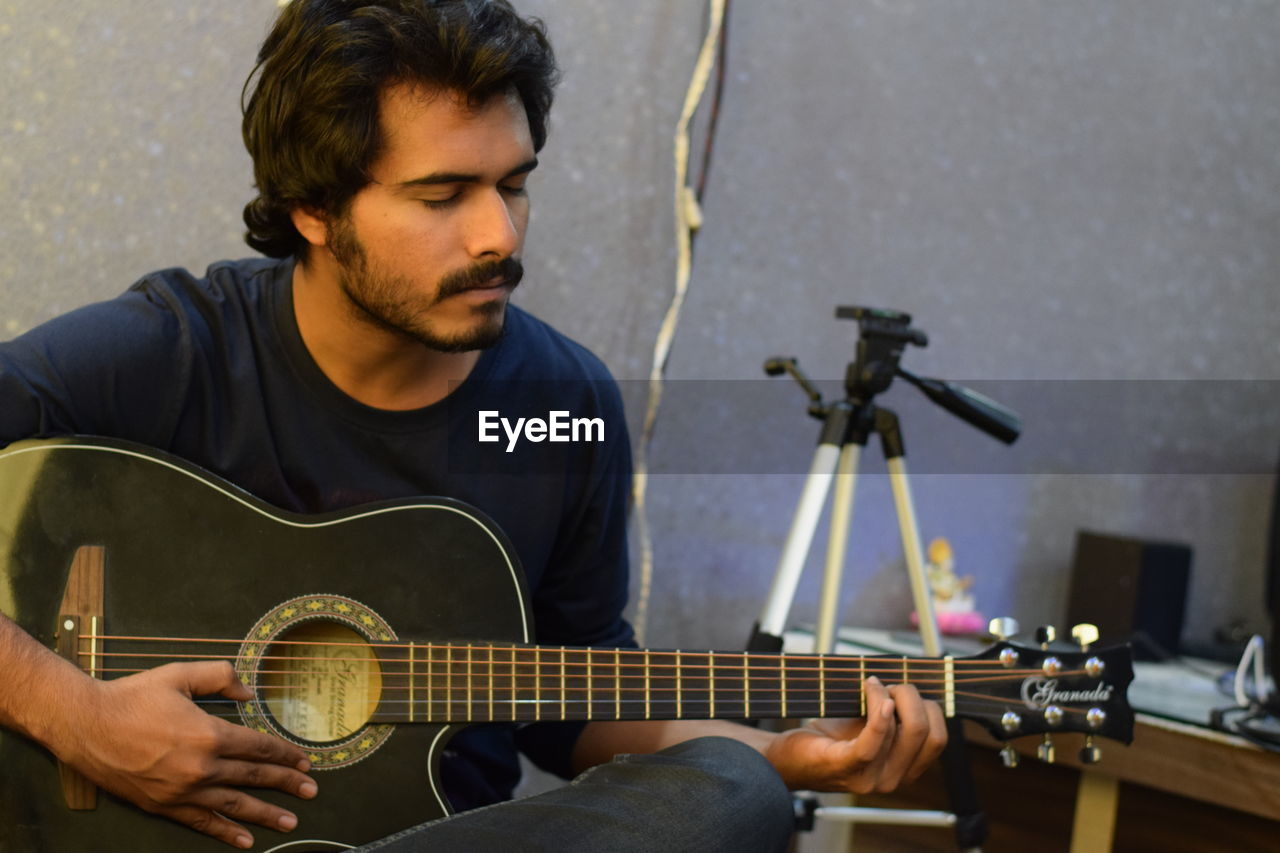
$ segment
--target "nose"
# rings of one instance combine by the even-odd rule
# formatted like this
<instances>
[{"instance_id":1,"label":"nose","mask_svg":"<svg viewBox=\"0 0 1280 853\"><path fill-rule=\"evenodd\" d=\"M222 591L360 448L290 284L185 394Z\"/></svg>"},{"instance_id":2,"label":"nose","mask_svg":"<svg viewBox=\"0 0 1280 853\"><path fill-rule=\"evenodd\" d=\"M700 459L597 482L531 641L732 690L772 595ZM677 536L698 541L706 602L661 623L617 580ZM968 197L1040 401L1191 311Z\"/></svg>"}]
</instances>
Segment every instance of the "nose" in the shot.
<instances>
[{"instance_id":1,"label":"nose","mask_svg":"<svg viewBox=\"0 0 1280 853\"><path fill-rule=\"evenodd\" d=\"M522 208L522 199L507 199L500 190L483 193L476 203L476 208L468 222L467 244L469 253L477 259L493 257L500 258L516 255L522 240L526 213Z\"/></svg>"}]
</instances>

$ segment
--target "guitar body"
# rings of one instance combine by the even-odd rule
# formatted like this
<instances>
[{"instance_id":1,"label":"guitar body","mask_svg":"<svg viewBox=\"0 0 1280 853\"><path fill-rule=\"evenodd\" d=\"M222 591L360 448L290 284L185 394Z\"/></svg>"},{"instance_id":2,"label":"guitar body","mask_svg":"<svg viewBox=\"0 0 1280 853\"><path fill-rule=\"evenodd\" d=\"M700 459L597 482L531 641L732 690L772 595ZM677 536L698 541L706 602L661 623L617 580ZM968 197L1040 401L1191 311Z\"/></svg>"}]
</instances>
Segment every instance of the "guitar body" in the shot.
<instances>
[{"instance_id":1,"label":"guitar body","mask_svg":"<svg viewBox=\"0 0 1280 853\"><path fill-rule=\"evenodd\" d=\"M82 545L102 546L106 559L100 634L154 637L207 637L252 642L255 631L265 637L287 621L323 620L343 612L373 641L389 629L392 639L530 641L531 627L522 571L506 539L492 523L461 503L434 499L379 504L322 516L300 516L279 511L184 462L122 443L92 438L20 442L0 452L0 609L41 642L54 647L69 567ZM436 776L442 748L456 725L371 725L348 749L330 750L314 772L321 794L310 802L271 792L255 792L299 814L299 829L289 835L254 826L255 850L344 850L448 813ZM98 791L95 808L74 811L66 803L56 761L43 747L0 729L0 850L16 853L63 853L67 851L224 851L227 847ZM217 646L218 654L233 657L236 647ZM295 737L307 749L321 746ZM132 661L136 669L156 663Z\"/></svg>"}]
</instances>

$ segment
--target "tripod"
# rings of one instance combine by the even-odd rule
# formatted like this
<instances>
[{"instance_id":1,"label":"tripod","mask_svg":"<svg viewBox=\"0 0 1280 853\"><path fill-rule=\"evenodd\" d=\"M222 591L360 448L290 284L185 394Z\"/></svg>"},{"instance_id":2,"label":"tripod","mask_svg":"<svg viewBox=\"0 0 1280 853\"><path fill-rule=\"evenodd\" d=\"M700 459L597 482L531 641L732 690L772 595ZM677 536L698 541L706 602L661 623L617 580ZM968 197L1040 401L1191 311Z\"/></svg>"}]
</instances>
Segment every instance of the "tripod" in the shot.
<instances>
[{"instance_id":1,"label":"tripod","mask_svg":"<svg viewBox=\"0 0 1280 853\"><path fill-rule=\"evenodd\" d=\"M839 596L852 517L854 491L861 453L873 432L880 437L888 468L924 654L938 658L942 653L940 634L933 612L905 461L905 453L898 415L874 404L874 398L899 374L945 408L1007 443L1015 440L1021 428L1016 414L973 392L950 383L920 378L900 367L901 354L908 344L927 346L925 333L910 327L911 316L898 312L856 307L838 307L836 318L858 320L860 331L856 360L846 369L846 399L828 404L791 358L772 358L764 365L768 375L790 374L810 396L809 414L823 421L818 443L765 606L747 645L750 651L780 651L786 621L833 479L835 490L813 651L824 655L833 651L837 626ZM801 828L812 828L814 816L863 823L900 823L954 828L959 848L977 851L986 837L986 821L976 797L960 720L947 719L949 740L942 761L952 812L819 807L814 800L802 801Z\"/></svg>"}]
</instances>

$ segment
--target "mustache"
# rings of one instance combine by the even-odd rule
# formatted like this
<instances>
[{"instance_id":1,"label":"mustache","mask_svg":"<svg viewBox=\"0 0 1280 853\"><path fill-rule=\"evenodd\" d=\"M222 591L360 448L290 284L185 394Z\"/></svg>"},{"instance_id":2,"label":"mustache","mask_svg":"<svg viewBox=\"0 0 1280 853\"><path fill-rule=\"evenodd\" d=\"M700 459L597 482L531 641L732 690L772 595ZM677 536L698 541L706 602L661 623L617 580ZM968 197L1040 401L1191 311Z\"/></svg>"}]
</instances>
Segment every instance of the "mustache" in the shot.
<instances>
[{"instance_id":1,"label":"mustache","mask_svg":"<svg viewBox=\"0 0 1280 853\"><path fill-rule=\"evenodd\" d=\"M484 286L489 286L495 278L500 279L501 283L514 288L523 278L523 267L521 262L512 256L497 260L481 262L466 268L446 274L440 281L437 298L443 298Z\"/></svg>"}]
</instances>

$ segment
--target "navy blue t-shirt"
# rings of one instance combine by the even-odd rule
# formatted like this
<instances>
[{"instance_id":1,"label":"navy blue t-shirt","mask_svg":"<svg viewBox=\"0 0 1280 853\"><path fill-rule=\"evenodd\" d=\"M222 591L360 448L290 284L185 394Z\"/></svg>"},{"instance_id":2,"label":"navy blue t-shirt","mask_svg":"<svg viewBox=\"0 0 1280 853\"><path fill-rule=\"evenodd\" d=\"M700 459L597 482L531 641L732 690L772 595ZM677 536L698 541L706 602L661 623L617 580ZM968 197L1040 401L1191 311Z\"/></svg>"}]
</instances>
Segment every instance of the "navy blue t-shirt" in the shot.
<instances>
[{"instance_id":1,"label":"navy blue t-shirt","mask_svg":"<svg viewBox=\"0 0 1280 853\"><path fill-rule=\"evenodd\" d=\"M514 305L508 308L504 337L481 355L471 375L438 404L414 411L381 411L356 402L331 383L311 358L299 334L292 305L292 261L255 260L215 263L201 279L177 268L148 275L117 299L77 309L0 346L0 446L19 439L70 434L100 435L135 441L184 457L283 509L299 512L331 511L377 500L429 495L451 497L474 505L498 523L513 544L527 578L537 642L550 644L624 646L635 642L622 613L627 593L626 511L632 465L620 395L605 366L588 351ZM540 723L517 728L502 724L472 727L454 738L442 761L442 781L456 809L505 800L518 780L517 746L541 767L565 776L580 723ZM512 442L500 426L487 431L499 440L480 442L480 412L509 420L567 412L575 418L598 419L603 429L578 442Z\"/></svg>"}]
</instances>

